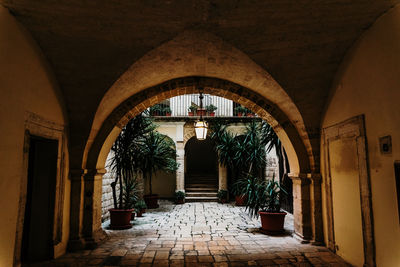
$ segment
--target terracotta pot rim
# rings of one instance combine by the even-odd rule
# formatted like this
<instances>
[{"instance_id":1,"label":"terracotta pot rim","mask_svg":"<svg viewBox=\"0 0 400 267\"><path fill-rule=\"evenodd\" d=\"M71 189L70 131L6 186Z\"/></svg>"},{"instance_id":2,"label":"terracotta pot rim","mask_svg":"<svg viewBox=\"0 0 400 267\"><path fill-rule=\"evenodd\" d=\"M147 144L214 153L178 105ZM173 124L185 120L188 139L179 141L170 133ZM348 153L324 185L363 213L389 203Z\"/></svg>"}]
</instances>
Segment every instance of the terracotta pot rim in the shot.
<instances>
[{"instance_id":1,"label":"terracotta pot rim","mask_svg":"<svg viewBox=\"0 0 400 267\"><path fill-rule=\"evenodd\" d=\"M286 212L274 212L262 211L257 212L260 214L274 214L285 215L288 213Z\"/></svg>"},{"instance_id":2,"label":"terracotta pot rim","mask_svg":"<svg viewBox=\"0 0 400 267\"><path fill-rule=\"evenodd\" d=\"M109 209L109 211L118 212L132 212L136 209L119 209L111 208L113 209Z\"/></svg>"}]
</instances>

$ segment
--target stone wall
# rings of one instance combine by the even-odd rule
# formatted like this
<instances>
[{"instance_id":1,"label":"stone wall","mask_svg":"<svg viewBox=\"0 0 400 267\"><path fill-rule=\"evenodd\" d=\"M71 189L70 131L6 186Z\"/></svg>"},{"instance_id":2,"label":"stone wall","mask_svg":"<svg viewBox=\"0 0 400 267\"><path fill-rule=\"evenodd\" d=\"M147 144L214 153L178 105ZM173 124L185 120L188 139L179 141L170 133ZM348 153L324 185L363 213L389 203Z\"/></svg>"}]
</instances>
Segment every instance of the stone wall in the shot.
<instances>
[{"instance_id":1,"label":"stone wall","mask_svg":"<svg viewBox=\"0 0 400 267\"><path fill-rule=\"evenodd\" d=\"M265 171L266 179L273 179L273 177L276 181L280 180L278 179L279 175L279 168L278 161L277 157L269 155L271 154L269 153L266 158L266 167Z\"/></svg>"},{"instance_id":2,"label":"stone wall","mask_svg":"<svg viewBox=\"0 0 400 267\"><path fill-rule=\"evenodd\" d=\"M102 189L102 222L103 222L109 219L109 209L113 208L113 200L111 184L114 180L115 179L114 175L110 172L108 172L103 176ZM117 184L117 196L119 192L119 187Z\"/></svg>"}]
</instances>

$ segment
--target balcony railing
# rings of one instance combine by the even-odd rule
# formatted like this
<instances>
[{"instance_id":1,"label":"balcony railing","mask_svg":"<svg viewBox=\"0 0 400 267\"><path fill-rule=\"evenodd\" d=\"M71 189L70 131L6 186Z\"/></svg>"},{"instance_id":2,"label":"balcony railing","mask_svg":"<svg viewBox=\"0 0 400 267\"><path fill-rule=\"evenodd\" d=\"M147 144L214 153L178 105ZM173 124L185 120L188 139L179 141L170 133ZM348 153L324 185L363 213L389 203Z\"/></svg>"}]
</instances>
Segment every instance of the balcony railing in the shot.
<instances>
[{"instance_id":1,"label":"balcony railing","mask_svg":"<svg viewBox=\"0 0 400 267\"><path fill-rule=\"evenodd\" d=\"M200 110L199 106L200 106L199 94L192 94L188 95L184 95L173 97L149 108L149 114L152 116L171 116L176 117L199 116L201 113L203 116L222 117L240 117L244 116L251 117L255 117L254 113L231 100L222 97L204 94L203 103L203 110Z\"/></svg>"}]
</instances>

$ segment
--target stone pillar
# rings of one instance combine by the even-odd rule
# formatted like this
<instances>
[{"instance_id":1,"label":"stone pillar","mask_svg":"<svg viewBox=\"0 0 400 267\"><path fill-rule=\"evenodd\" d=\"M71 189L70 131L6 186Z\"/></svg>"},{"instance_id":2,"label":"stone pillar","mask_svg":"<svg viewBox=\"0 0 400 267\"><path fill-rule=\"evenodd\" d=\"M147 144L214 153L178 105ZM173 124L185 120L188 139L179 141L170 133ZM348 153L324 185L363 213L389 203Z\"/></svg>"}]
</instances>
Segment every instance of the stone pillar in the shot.
<instances>
[{"instance_id":1,"label":"stone pillar","mask_svg":"<svg viewBox=\"0 0 400 267\"><path fill-rule=\"evenodd\" d=\"M321 184L322 179L320 174L311 174L311 184L310 188L311 208L312 228L313 238L313 245L322 245L324 241L323 231L322 210Z\"/></svg>"},{"instance_id":2,"label":"stone pillar","mask_svg":"<svg viewBox=\"0 0 400 267\"><path fill-rule=\"evenodd\" d=\"M70 251L75 251L79 250L84 249L84 240L81 235L82 224L83 196L83 180L84 170L80 169L69 169L69 177L71 181L70 211L70 229L68 245L67 249Z\"/></svg>"},{"instance_id":3,"label":"stone pillar","mask_svg":"<svg viewBox=\"0 0 400 267\"><path fill-rule=\"evenodd\" d=\"M177 162L179 165L179 166L176 172L176 191L185 191L185 176L184 178L185 173L184 168L185 170L185 154L184 145L183 141L177 141L176 144Z\"/></svg>"},{"instance_id":4,"label":"stone pillar","mask_svg":"<svg viewBox=\"0 0 400 267\"><path fill-rule=\"evenodd\" d=\"M311 219L310 200L310 179L307 174L289 174L289 176L293 182L293 204L294 226L295 236L299 239L304 243L310 242L312 235Z\"/></svg>"},{"instance_id":5,"label":"stone pillar","mask_svg":"<svg viewBox=\"0 0 400 267\"><path fill-rule=\"evenodd\" d=\"M83 225L83 229L82 234L85 241L85 249L92 249L96 247L98 243L107 238L107 236L103 230L101 226L101 221L102 209L101 205L102 197L102 178L106 171L105 169L92 169L87 171L84 177L85 186L84 191L84 206Z\"/></svg>"},{"instance_id":6,"label":"stone pillar","mask_svg":"<svg viewBox=\"0 0 400 267\"><path fill-rule=\"evenodd\" d=\"M227 190L227 170L226 166L219 164L218 172L219 184L219 190Z\"/></svg>"}]
</instances>

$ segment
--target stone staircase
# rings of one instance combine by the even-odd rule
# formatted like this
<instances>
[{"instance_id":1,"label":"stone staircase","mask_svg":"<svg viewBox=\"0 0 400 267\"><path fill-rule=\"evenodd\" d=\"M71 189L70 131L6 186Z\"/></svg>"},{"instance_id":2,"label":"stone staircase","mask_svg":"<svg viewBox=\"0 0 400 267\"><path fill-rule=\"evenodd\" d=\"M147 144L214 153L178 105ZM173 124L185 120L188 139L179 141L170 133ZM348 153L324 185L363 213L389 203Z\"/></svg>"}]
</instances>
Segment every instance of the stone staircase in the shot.
<instances>
[{"instance_id":1,"label":"stone staircase","mask_svg":"<svg viewBox=\"0 0 400 267\"><path fill-rule=\"evenodd\" d=\"M218 190L218 177L215 175L205 175L191 174L186 176L185 182L186 202L217 202L218 200L217 194Z\"/></svg>"}]
</instances>

